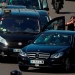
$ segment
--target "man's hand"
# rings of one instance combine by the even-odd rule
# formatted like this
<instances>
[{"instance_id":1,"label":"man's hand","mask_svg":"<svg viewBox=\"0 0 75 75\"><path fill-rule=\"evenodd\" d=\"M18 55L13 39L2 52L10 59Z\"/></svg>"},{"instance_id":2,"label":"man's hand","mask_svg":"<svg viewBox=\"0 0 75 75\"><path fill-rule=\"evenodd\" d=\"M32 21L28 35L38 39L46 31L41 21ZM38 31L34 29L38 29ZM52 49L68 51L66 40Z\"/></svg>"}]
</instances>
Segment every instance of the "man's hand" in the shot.
<instances>
[{"instance_id":1,"label":"man's hand","mask_svg":"<svg viewBox=\"0 0 75 75\"><path fill-rule=\"evenodd\" d=\"M65 23L65 25L69 25L74 23L75 21L73 19L72 21Z\"/></svg>"}]
</instances>

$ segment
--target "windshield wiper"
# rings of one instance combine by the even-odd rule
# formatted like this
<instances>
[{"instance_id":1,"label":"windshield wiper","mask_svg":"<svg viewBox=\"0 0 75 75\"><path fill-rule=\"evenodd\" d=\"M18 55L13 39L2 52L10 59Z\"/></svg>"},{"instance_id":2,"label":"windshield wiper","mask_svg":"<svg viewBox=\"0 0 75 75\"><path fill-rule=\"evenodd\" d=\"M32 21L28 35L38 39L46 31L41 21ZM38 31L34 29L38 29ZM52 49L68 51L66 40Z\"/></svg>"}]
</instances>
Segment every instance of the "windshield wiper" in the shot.
<instances>
[{"instance_id":1,"label":"windshield wiper","mask_svg":"<svg viewBox=\"0 0 75 75\"><path fill-rule=\"evenodd\" d=\"M14 34L12 33L19 34L39 34L37 33L33 33L29 32L19 31L6 31L6 33L10 33Z\"/></svg>"}]
</instances>

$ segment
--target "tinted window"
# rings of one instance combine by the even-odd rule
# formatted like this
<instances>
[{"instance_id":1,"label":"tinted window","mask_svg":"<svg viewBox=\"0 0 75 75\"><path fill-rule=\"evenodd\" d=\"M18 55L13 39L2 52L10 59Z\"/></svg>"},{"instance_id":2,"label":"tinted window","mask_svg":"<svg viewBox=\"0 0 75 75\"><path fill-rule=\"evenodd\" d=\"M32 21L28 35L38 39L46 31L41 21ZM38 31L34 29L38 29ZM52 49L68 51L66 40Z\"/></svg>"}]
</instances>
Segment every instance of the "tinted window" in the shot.
<instances>
[{"instance_id":1,"label":"tinted window","mask_svg":"<svg viewBox=\"0 0 75 75\"><path fill-rule=\"evenodd\" d=\"M21 32L19 31L24 32L37 33L39 32L39 21L37 19L31 18L29 18L25 17L27 18L23 17L18 17L14 16L16 17L5 17L1 18L0 23L0 30L3 31L8 31Z\"/></svg>"},{"instance_id":2,"label":"tinted window","mask_svg":"<svg viewBox=\"0 0 75 75\"><path fill-rule=\"evenodd\" d=\"M0 0L0 3L5 2L7 1L5 0Z\"/></svg>"},{"instance_id":3,"label":"tinted window","mask_svg":"<svg viewBox=\"0 0 75 75\"><path fill-rule=\"evenodd\" d=\"M48 16L40 16L42 28L45 26L43 25L46 25L50 20Z\"/></svg>"},{"instance_id":4,"label":"tinted window","mask_svg":"<svg viewBox=\"0 0 75 75\"><path fill-rule=\"evenodd\" d=\"M63 46L68 45L70 45L72 40L72 39L71 35L59 34L53 34L49 33L51 34L41 34L34 42L34 44L40 44L51 45L55 45L53 46L57 45L61 45L59 46L65 45Z\"/></svg>"},{"instance_id":5,"label":"tinted window","mask_svg":"<svg viewBox=\"0 0 75 75\"><path fill-rule=\"evenodd\" d=\"M60 20L55 20L54 22L50 23L51 24L47 26L47 30L62 30L64 26L64 24L62 23L64 23L62 19L58 19Z\"/></svg>"},{"instance_id":6,"label":"tinted window","mask_svg":"<svg viewBox=\"0 0 75 75\"><path fill-rule=\"evenodd\" d=\"M41 9L40 0L13 0L10 2L9 0L9 4L16 5L23 5L27 7L25 8L30 8L31 9L36 8L37 9Z\"/></svg>"}]
</instances>

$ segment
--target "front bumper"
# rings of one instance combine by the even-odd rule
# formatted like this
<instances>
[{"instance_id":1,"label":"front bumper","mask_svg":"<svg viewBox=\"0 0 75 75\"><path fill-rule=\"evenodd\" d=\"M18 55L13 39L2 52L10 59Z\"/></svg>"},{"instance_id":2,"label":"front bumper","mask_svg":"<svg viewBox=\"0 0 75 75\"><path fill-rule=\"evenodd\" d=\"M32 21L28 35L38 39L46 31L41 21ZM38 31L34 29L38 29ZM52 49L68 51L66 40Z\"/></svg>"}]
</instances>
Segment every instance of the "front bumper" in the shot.
<instances>
[{"instance_id":1,"label":"front bumper","mask_svg":"<svg viewBox=\"0 0 75 75\"><path fill-rule=\"evenodd\" d=\"M19 52L21 49L22 48L12 48L4 47L0 47L0 56L6 56L17 57ZM17 51L14 51L14 49L17 49Z\"/></svg>"},{"instance_id":2,"label":"front bumper","mask_svg":"<svg viewBox=\"0 0 75 75\"><path fill-rule=\"evenodd\" d=\"M25 58L20 56L18 56L18 65L21 66L36 67L39 68L46 67L44 68L48 67L47 68L57 67L55 66L59 67L63 65L64 63L64 58L63 57L56 59L50 59L52 58L44 59L40 59L44 61L44 64L32 64L30 63L30 59L29 58ZM33 59L36 60L41 60L39 59Z\"/></svg>"}]
</instances>

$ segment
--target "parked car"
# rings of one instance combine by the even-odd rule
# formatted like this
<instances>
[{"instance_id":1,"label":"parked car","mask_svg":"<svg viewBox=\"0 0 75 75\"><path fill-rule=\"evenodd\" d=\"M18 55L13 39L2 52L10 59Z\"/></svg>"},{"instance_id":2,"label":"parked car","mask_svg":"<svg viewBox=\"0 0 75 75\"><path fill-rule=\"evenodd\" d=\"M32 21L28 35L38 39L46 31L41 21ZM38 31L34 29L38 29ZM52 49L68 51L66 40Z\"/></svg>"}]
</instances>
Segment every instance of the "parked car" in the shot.
<instances>
[{"instance_id":1,"label":"parked car","mask_svg":"<svg viewBox=\"0 0 75 75\"><path fill-rule=\"evenodd\" d=\"M28 9L33 9L42 10L46 10L50 16L49 12L49 8L48 1L46 0L0 0L0 3L3 3L1 4L0 5L6 5L4 4L11 5L24 6Z\"/></svg>"},{"instance_id":2,"label":"parked car","mask_svg":"<svg viewBox=\"0 0 75 75\"><path fill-rule=\"evenodd\" d=\"M43 10L47 11L47 12L49 16L51 21L51 17L48 4L47 0L34 0L36 1L32 0L0 0L0 8L22 8L20 9L25 8L30 9Z\"/></svg>"},{"instance_id":3,"label":"parked car","mask_svg":"<svg viewBox=\"0 0 75 75\"><path fill-rule=\"evenodd\" d=\"M17 57L19 52L21 49L22 48L27 45L30 40L34 40L37 35L46 30L50 29L50 30L55 28L59 29L63 29L64 27L64 23L65 25L64 18L65 20L64 16L58 17L50 21L48 20L50 20L48 15L46 11L42 10L38 10L24 9L12 9L2 8L4 9L0 9L0 40L1 38L0 43L0 56L10 56ZM53 24L57 21L59 20L63 20L61 21L62 25L60 25L57 27L56 28ZM41 16L44 16L45 17L45 21L44 21L41 21L44 19L41 19ZM44 26L43 23L44 22L44 24L45 24L46 20L47 18L48 23L45 25Z\"/></svg>"},{"instance_id":4,"label":"parked car","mask_svg":"<svg viewBox=\"0 0 75 75\"><path fill-rule=\"evenodd\" d=\"M43 11L44 8L48 8L48 1L46 0L34 0L36 1L32 0L7 0L7 4L10 5L21 5L26 6L26 8L32 9L36 8L34 9L42 9Z\"/></svg>"},{"instance_id":5,"label":"parked car","mask_svg":"<svg viewBox=\"0 0 75 75\"><path fill-rule=\"evenodd\" d=\"M21 51L19 53L18 57L18 61L19 69L22 71L27 71L29 67L42 68L42 67L44 68L48 67L46 68L58 67L58 66L62 68L59 68L67 71L69 71L71 67L71 66L75 64L75 60L74 62L75 56L75 33L74 31L62 30L50 30L46 31L37 36L37 38L28 45L21 49Z\"/></svg>"},{"instance_id":6,"label":"parked car","mask_svg":"<svg viewBox=\"0 0 75 75\"><path fill-rule=\"evenodd\" d=\"M30 40L33 40L36 36L37 35L41 32L42 25L43 25L48 22L50 21L50 20L46 11L42 10L38 10L37 12L37 10L25 9L11 9L3 8L5 9L0 9L0 40L1 38L0 43L0 55L3 56L10 56L17 57L18 55L18 53L21 49L23 47L26 45L28 44L26 43ZM44 20L45 17L45 21L42 21L41 18L42 16Z\"/></svg>"}]
</instances>

